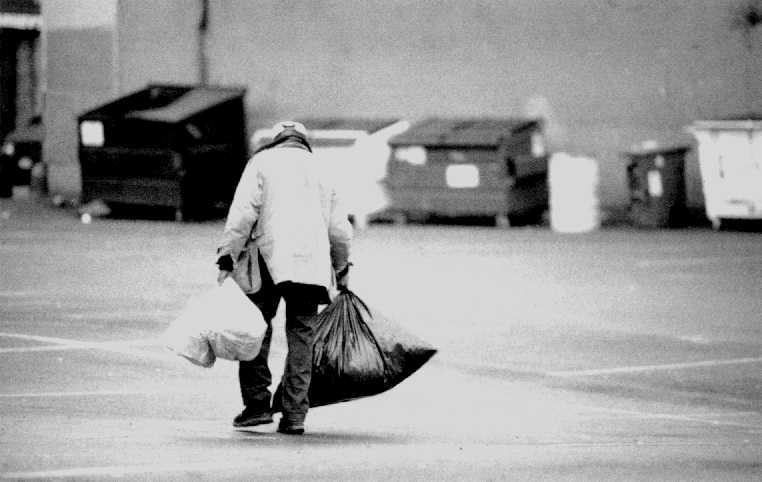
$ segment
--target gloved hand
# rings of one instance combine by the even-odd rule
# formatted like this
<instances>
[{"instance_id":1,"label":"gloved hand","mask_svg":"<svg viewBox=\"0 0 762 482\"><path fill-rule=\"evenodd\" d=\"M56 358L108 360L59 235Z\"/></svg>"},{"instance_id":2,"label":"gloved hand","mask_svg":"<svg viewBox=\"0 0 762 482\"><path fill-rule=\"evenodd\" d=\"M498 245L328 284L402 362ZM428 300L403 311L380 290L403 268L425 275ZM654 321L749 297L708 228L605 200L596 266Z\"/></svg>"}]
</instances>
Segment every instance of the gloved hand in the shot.
<instances>
[{"instance_id":1,"label":"gloved hand","mask_svg":"<svg viewBox=\"0 0 762 482\"><path fill-rule=\"evenodd\" d=\"M340 291L344 291L348 290L349 284L349 273L352 263L348 263L345 268L340 271L336 273L336 277L337 287Z\"/></svg>"},{"instance_id":2,"label":"gloved hand","mask_svg":"<svg viewBox=\"0 0 762 482\"><path fill-rule=\"evenodd\" d=\"M219 271L217 279L218 284L221 286L225 279L231 275L234 268L232 257L228 254L219 257L216 263L218 265Z\"/></svg>"}]
</instances>

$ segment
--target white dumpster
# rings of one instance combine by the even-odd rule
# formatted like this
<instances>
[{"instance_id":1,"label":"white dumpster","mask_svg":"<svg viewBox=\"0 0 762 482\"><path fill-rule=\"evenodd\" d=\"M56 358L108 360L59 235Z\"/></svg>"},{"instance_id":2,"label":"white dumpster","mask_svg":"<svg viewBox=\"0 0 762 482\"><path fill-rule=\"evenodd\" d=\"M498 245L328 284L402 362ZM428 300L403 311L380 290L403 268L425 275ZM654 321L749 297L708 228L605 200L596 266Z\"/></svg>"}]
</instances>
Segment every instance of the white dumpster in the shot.
<instances>
[{"instance_id":1,"label":"white dumpster","mask_svg":"<svg viewBox=\"0 0 762 482\"><path fill-rule=\"evenodd\" d=\"M389 201L381 181L385 178L390 149L388 142L390 138L407 130L410 126L409 121L393 119L316 118L312 119L295 119L305 125L309 132L309 140L315 154L326 160L326 164L336 178L338 186L347 202L355 227L362 229L367 225L368 220L388 207ZM252 150L272 139L271 129L259 129L254 132L251 141Z\"/></svg>"},{"instance_id":2,"label":"white dumpster","mask_svg":"<svg viewBox=\"0 0 762 482\"><path fill-rule=\"evenodd\" d=\"M734 120L702 120L694 122L688 129L698 141L698 155L707 216L715 229L719 229L724 219L762 219L762 116L753 116L749 118Z\"/></svg>"}]
</instances>

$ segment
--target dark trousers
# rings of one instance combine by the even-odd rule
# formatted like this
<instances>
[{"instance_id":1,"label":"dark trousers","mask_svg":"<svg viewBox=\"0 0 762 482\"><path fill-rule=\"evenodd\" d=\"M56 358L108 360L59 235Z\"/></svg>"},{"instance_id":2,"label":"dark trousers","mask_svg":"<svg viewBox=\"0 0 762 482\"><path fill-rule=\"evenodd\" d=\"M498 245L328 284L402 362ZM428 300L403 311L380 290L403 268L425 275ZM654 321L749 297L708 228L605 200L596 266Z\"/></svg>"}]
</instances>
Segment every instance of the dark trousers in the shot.
<instances>
[{"instance_id":1,"label":"dark trousers","mask_svg":"<svg viewBox=\"0 0 762 482\"><path fill-rule=\"evenodd\" d=\"M239 381L244 405L262 411L270 409L272 396L269 388L272 383L272 377L268 364L268 359L272 334L272 320L276 313L281 297L286 303L286 321L285 325L288 350L282 380L282 390L276 393L282 400L272 402L273 405L282 405L284 419L295 422L304 422L309 406L308 392L312 374L312 353L314 332L313 319L320 303L326 302L327 294L323 287L288 282L274 285L260 256L259 263L263 281L261 290L249 296L250 300L258 306L268 324L259 354L252 361L239 361Z\"/></svg>"}]
</instances>

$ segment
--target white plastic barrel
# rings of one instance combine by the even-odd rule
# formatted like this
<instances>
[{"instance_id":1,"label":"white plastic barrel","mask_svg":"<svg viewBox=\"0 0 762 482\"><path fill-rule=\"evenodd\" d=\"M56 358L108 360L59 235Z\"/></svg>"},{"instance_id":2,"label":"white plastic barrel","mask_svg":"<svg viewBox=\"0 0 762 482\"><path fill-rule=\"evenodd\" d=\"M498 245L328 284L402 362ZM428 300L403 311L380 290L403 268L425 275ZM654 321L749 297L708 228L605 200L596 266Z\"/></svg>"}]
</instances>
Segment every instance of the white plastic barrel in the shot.
<instances>
[{"instance_id":1,"label":"white plastic barrel","mask_svg":"<svg viewBox=\"0 0 762 482\"><path fill-rule=\"evenodd\" d=\"M557 232L566 233L579 233L592 231L600 228L600 211L598 191L599 183L599 168L597 160L583 156L576 156L565 153L556 153L551 156L549 163L550 217L552 229Z\"/></svg>"}]
</instances>

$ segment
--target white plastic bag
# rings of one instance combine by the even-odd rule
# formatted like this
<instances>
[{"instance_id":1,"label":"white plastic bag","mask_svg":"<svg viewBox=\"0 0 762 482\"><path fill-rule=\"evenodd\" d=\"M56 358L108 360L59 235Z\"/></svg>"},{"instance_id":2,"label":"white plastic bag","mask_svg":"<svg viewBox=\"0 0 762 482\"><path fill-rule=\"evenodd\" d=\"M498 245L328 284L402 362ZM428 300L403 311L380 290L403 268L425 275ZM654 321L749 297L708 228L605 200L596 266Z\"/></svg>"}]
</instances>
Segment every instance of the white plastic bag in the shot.
<instances>
[{"instance_id":1,"label":"white plastic bag","mask_svg":"<svg viewBox=\"0 0 762 482\"><path fill-rule=\"evenodd\" d=\"M210 346L203 329L198 323L199 319L194 316L195 311L193 307L196 303L191 302L186 308L170 325L164 335L165 343L168 349L174 352L178 355L197 365L208 368L214 365L216 357Z\"/></svg>"},{"instance_id":2,"label":"white plastic bag","mask_svg":"<svg viewBox=\"0 0 762 482\"><path fill-rule=\"evenodd\" d=\"M199 297L190 301L186 307L167 329L165 336L167 347L174 352L195 364L205 367L211 367L218 358L230 360L251 360L258 354L267 325L260 310L251 302L231 278L227 278L221 286L213 288Z\"/></svg>"}]
</instances>

